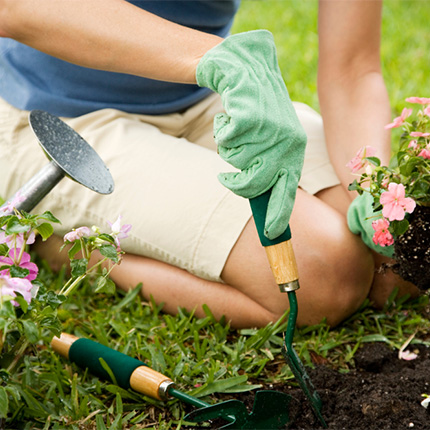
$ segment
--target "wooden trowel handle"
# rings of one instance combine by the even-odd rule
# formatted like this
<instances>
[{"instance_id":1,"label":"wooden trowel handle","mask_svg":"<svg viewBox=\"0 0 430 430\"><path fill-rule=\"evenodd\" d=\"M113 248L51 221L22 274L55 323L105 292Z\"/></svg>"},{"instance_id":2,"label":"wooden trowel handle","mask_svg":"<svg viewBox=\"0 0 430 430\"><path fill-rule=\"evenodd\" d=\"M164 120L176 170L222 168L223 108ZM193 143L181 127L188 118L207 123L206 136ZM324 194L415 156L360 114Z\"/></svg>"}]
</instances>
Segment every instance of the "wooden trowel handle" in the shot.
<instances>
[{"instance_id":1,"label":"wooden trowel handle","mask_svg":"<svg viewBox=\"0 0 430 430\"><path fill-rule=\"evenodd\" d=\"M131 388L140 393L156 399L163 400L168 396L168 389L174 385L173 381L164 375L152 369L142 362L91 340L83 338L78 338L70 334L62 333L60 337L54 337L51 343L52 348L62 356L74 362L82 368L87 368L93 374L104 379L110 379L109 374L103 367L101 359L108 365L119 386L126 389Z\"/></svg>"}]
</instances>

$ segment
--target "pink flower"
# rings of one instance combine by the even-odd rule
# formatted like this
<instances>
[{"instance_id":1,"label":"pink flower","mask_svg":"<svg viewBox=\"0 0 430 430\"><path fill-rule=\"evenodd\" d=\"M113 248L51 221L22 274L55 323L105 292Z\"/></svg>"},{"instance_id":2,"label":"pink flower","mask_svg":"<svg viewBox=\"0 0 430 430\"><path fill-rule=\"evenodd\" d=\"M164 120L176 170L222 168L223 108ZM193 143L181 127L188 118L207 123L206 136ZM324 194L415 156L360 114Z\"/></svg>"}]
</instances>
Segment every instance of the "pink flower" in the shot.
<instances>
[{"instance_id":1,"label":"pink flower","mask_svg":"<svg viewBox=\"0 0 430 430\"><path fill-rule=\"evenodd\" d=\"M417 140L411 140L408 145L408 148L415 150L418 147Z\"/></svg>"},{"instance_id":2,"label":"pink flower","mask_svg":"<svg viewBox=\"0 0 430 430\"><path fill-rule=\"evenodd\" d=\"M114 223L107 221L112 230L110 234L114 239L117 246L118 247L120 247L120 239L128 238L128 234L132 227L132 225L130 224L124 224L122 227L121 224L122 215L119 215L117 219Z\"/></svg>"},{"instance_id":3,"label":"pink flower","mask_svg":"<svg viewBox=\"0 0 430 430\"><path fill-rule=\"evenodd\" d=\"M408 350L404 350L404 351L399 352L399 358L404 360L409 361L416 359L418 356L417 354Z\"/></svg>"},{"instance_id":4,"label":"pink flower","mask_svg":"<svg viewBox=\"0 0 430 430\"><path fill-rule=\"evenodd\" d=\"M407 117L409 117L412 113L413 109L404 108L400 116L395 118L392 123L389 124L385 126L385 129L388 129L400 127L403 124Z\"/></svg>"},{"instance_id":5,"label":"pink flower","mask_svg":"<svg viewBox=\"0 0 430 430\"><path fill-rule=\"evenodd\" d=\"M393 237L389 231L388 232L389 223L386 219L382 218L372 222L372 226L375 231L374 235L372 239L376 245L385 246L391 246L394 242Z\"/></svg>"},{"instance_id":6,"label":"pink flower","mask_svg":"<svg viewBox=\"0 0 430 430\"><path fill-rule=\"evenodd\" d=\"M21 195L20 191L19 191L13 196L12 200L7 202L7 204L3 205L0 209L0 213L13 213L15 206L24 201L25 197Z\"/></svg>"},{"instance_id":7,"label":"pink flower","mask_svg":"<svg viewBox=\"0 0 430 430\"><path fill-rule=\"evenodd\" d=\"M430 133L415 132L412 132L409 134L413 137L426 137L430 136Z\"/></svg>"},{"instance_id":8,"label":"pink flower","mask_svg":"<svg viewBox=\"0 0 430 430\"><path fill-rule=\"evenodd\" d=\"M0 273L0 295L1 299L7 299L11 297L13 298L18 295L15 293L20 293L27 302L30 303L32 298L32 292L33 286L28 279L18 278L11 278L9 275ZM11 302L16 306L20 305L15 301Z\"/></svg>"},{"instance_id":9,"label":"pink flower","mask_svg":"<svg viewBox=\"0 0 430 430\"><path fill-rule=\"evenodd\" d=\"M0 244L5 243L6 243L9 248L22 248L24 245L24 241L26 245L27 244L33 244L35 241L35 233L32 231L25 242L24 233L17 234L11 235L6 235L6 233L2 230L0 230Z\"/></svg>"},{"instance_id":10,"label":"pink flower","mask_svg":"<svg viewBox=\"0 0 430 430\"><path fill-rule=\"evenodd\" d=\"M36 279L38 272L38 266L30 261L30 255L24 251L23 253L19 261L18 261L21 250L13 248L9 250L8 257L0 256L0 266L18 266L24 269L29 270L29 274L24 278L30 281ZM0 274L6 275L4 274L10 275L10 270L11 269L7 268L0 271Z\"/></svg>"},{"instance_id":11,"label":"pink flower","mask_svg":"<svg viewBox=\"0 0 430 430\"><path fill-rule=\"evenodd\" d=\"M376 153L376 149L370 146L366 146L364 147L363 147L358 151L353 159L347 163L346 167L350 168L353 173L355 173L366 165L367 161L364 159L367 157L373 157Z\"/></svg>"},{"instance_id":12,"label":"pink flower","mask_svg":"<svg viewBox=\"0 0 430 430\"><path fill-rule=\"evenodd\" d=\"M74 229L70 232L65 235L63 239L65 240L63 241L73 242L82 238L83 237L88 237L92 234L90 228L83 226L85 227L80 227L76 229Z\"/></svg>"},{"instance_id":13,"label":"pink flower","mask_svg":"<svg viewBox=\"0 0 430 430\"><path fill-rule=\"evenodd\" d=\"M424 114L428 116L430 116L430 106L426 107L424 110Z\"/></svg>"},{"instance_id":14,"label":"pink flower","mask_svg":"<svg viewBox=\"0 0 430 430\"><path fill-rule=\"evenodd\" d=\"M430 98L418 97L410 97L406 99L407 102L412 103L421 104L423 105L430 104Z\"/></svg>"},{"instance_id":15,"label":"pink flower","mask_svg":"<svg viewBox=\"0 0 430 430\"><path fill-rule=\"evenodd\" d=\"M416 205L415 201L411 198L405 196L405 189L403 184L397 184L392 182L388 186L388 191L383 192L380 198L380 202L383 206L382 212L383 216L391 221L398 220L403 220L406 212L412 213Z\"/></svg>"},{"instance_id":16,"label":"pink flower","mask_svg":"<svg viewBox=\"0 0 430 430\"><path fill-rule=\"evenodd\" d=\"M430 159L430 149L428 144L426 147L427 148L422 149L418 155L426 159Z\"/></svg>"}]
</instances>

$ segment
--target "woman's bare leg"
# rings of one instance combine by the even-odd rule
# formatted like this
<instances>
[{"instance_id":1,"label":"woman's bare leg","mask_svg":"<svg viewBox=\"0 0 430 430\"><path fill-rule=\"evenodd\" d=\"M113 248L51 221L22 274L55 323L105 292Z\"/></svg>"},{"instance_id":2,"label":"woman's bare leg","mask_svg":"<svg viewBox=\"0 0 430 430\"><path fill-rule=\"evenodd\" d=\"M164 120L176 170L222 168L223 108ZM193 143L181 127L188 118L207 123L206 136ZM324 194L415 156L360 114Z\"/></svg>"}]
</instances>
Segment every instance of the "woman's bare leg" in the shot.
<instances>
[{"instance_id":1,"label":"woman's bare leg","mask_svg":"<svg viewBox=\"0 0 430 430\"><path fill-rule=\"evenodd\" d=\"M120 288L129 289L143 282L142 294L147 300L151 295L157 303L164 303L164 311L176 314L178 306L195 311L197 316L203 316L202 304L207 304L217 318L226 317L235 328L262 326L279 318L288 308L288 299L286 293L281 293L273 278L265 252L258 239L254 223L250 220L230 253L221 276L225 284L201 279L185 271L162 262L135 255L125 255L121 265L112 271L112 278ZM348 231L343 215L320 200L298 189L297 199L291 220L294 247L300 275L300 288L297 292L299 308L298 323L302 325L318 323L324 318L332 325L336 325L359 307L368 294L373 276L373 259L362 241ZM50 251L45 243L38 247L38 252L52 264L62 264L56 252L51 252L55 242L51 240ZM61 239L57 238L55 246L58 251Z\"/></svg>"}]
</instances>

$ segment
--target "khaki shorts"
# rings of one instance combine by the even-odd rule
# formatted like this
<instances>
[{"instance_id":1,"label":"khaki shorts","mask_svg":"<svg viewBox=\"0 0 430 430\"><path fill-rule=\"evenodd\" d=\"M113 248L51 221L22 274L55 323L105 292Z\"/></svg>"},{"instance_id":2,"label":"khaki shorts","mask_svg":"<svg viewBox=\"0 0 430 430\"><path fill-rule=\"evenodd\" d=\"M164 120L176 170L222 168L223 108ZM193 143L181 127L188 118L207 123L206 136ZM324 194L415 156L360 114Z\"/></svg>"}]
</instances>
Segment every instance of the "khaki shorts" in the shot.
<instances>
[{"instance_id":1,"label":"khaki shorts","mask_svg":"<svg viewBox=\"0 0 430 430\"><path fill-rule=\"evenodd\" d=\"M216 154L212 133L213 116L223 109L218 95L213 95L183 113L155 116L129 114L108 108L65 121L90 143L107 165L115 181L115 191L110 195L100 195L66 178L61 181L35 209L35 214L49 209L63 223L54 229L61 236L75 227L98 225L104 231L109 232L108 220L114 222L120 213L124 223L133 225L129 238L122 240L123 251L163 261L186 270L202 278L219 281L221 272L231 250L251 215L248 201L233 194L218 182L216 174L233 169ZM19 110L0 99L0 195L5 198L10 197L48 162L28 124L28 112ZM306 105L299 103L294 105L309 138L304 169L300 186L310 193L338 184L338 180L328 160L320 116Z\"/></svg>"}]
</instances>

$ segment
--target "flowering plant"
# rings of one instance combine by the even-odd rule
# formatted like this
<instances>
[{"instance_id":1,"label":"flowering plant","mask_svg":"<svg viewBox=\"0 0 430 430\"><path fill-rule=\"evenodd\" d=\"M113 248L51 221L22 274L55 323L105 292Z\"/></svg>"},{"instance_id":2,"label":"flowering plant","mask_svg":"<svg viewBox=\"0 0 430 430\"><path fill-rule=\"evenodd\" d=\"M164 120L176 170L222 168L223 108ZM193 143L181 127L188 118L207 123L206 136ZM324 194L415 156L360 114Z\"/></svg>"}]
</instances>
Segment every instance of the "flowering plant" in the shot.
<instances>
[{"instance_id":1,"label":"flowering plant","mask_svg":"<svg viewBox=\"0 0 430 430\"><path fill-rule=\"evenodd\" d=\"M357 191L359 194L368 193L373 197L373 211L376 212L372 226L374 230L373 242L377 245L384 246L392 245L396 237L400 236L406 232L409 226L409 216L417 206L430 206L430 98L412 97L406 99L407 103L417 104L419 107L415 113L413 108L404 108L400 116L395 119L384 128L389 129L402 127L404 131L401 135L399 148L389 166L382 166L380 159L376 156L376 149L369 146L360 149L356 155L347 165L355 174L363 169L358 179L354 180L348 189Z\"/></svg>"},{"instance_id":2,"label":"flowering plant","mask_svg":"<svg viewBox=\"0 0 430 430\"><path fill-rule=\"evenodd\" d=\"M36 215L16 210L15 205L21 200L19 195L15 200L0 208L0 419L5 417L13 408L9 403L9 397L15 399L19 397L18 390L14 384L13 375L28 348L42 340L49 342L54 335L60 335L62 326L57 314L58 308L86 277L95 276L95 292L113 293L115 286L108 276L113 267L120 263L123 253L120 246L120 239L127 237L131 225L121 225L121 216L113 223L109 223L111 230L109 234L101 232L100 228L79 227L64 235L64 246L69 246L68 253L71 269L71 277L59 291L54 291L38 279L39 267L31 260L31 256L25 248L34 242L38 234L45 242L54 232L52 224L61 222L48 211L40 215ZM98 262L90 266L89 262L92 254L96 250L102 255Z\"/></svg>"}]
</instances>

